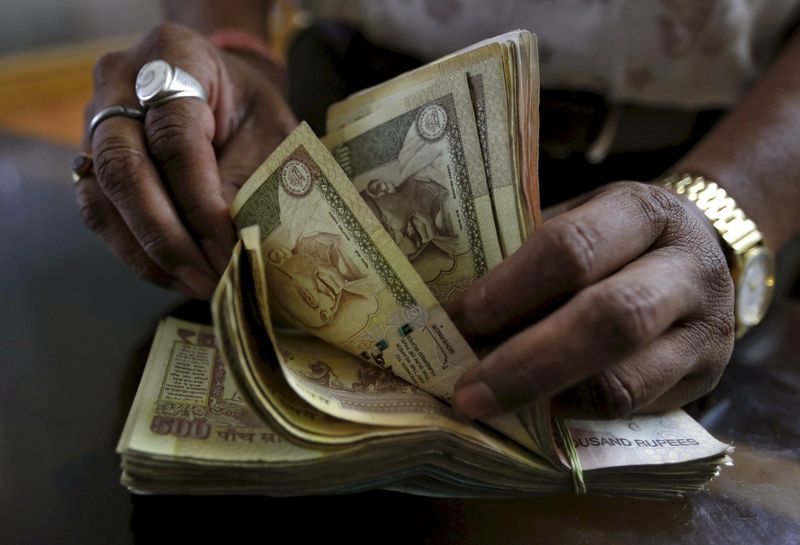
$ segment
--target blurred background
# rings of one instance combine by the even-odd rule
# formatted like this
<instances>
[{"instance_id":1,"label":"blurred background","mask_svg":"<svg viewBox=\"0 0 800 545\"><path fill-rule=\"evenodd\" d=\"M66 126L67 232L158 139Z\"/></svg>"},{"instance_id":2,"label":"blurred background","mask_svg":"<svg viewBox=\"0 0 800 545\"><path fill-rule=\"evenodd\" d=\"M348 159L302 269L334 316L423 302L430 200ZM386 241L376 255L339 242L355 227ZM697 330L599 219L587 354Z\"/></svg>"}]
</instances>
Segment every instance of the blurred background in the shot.
<instances>
[{"instance_id":1,"label":"blurred background","mask_svg":"<svg viewBox=\"0 0 800 545\"><path fill-rule=\"evenodd\" d=\"M119 484L119 460L113 450L131 403L158 318L185 308L185 298L139 281L80 221L68 164L79 148L85 124L83 112L92 92L92 68L102 53L127 47L160 20L160 0L40 0L26 1L0 0L0 268L0 473L0 543L123 543L164 542L164 522L189 521L192 525L168 524L168 531L205 539L206 521L233 520L249 533L266 511L261 503L243 505L244 501L173 501L165 497L133 500ZM495 540L509 529L557 539L571 531L575 542L607 542L609 529L638 542L720 542L720 519L740 533L741 542L797 543L800 497L797 402L800 385L797 369L800 334L800 307L794 299L776 305L762 326L741 345L720 389L704 406L711 407L704 422L718 437L737 439L737 466L712 492L679 502L643 506L597 498L556 502L548 500L507 504L413 503L402 504L421 532L433 532L428 526L440 524L443 544L457 524L486 522L486 529L473 528L476 543ZM345 501L331 514L304 507L302 511L327 517L311 525L323 532L338 514L382 521L386 508L382 499L368 496L354 503ZM294 24L288 0L274 19L277 52L283 52L303 19ZM779 288L785 293L796 282L800 253L800 241L782 255ZM293 523L289 514L275 516L270 523ZM230 541L229 524L217 528ZM292 513L294 503L278 513Z\"/></svg>"},{"instance_id":2,"label":"blurred background","mask_svg":"<svg viewBox=\"0 0 800 545\"><path fill-rule=\"evenodd\" d=\"M0 0L0 82L0 130L9 133L34 137L75 147L79 145L83 126L83 109L91 94L92 67L96 59L105 52L126 47L135 40L136 36L159 20L160 8L158 0L141 0L134 2L119 0L79 0L68 2L41 0L30 2Z\"/></svg>"},{"instance_id":3,"label":"blurred background","mask_svg":"<svg viewBox=\"0 0 800 545\"><path fill-rule=\"evenodd\" d=\"M0 131L24 137L31 137L75 148L80 145L84 125L83 110L91 95L92 85L92 69L96 60L104 53L127 48L145 31L161 21L160 0L80 0L65 2L42 0L27 2L0 0L0 127ZM273 17L274 24L284 31L275 33L275 49L283 53L292 28L291 0L280 1Z\"/></svg>"}]
</instances>

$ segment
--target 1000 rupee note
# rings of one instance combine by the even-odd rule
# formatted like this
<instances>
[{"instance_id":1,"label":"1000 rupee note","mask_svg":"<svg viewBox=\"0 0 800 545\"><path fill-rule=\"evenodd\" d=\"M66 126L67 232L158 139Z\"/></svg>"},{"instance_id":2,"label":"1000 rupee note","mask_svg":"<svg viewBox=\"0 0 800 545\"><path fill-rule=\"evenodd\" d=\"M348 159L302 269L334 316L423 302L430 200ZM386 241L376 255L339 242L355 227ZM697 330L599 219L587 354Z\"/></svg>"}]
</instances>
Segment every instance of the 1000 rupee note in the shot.
<instances>
[{"instance_id":1,"label":"1000 rupee note","mask_svg":"<svg viewBox=\"0 0 800 545\"><path fill-rule=\"evenodd\" d=\"M477 279L502 260L491 200L482 166L478 132L471 106L466 77L459 72L439 79L435 86L418 91L325 137L323 141L332 152L359 192L441 304L450 303Z\"/></svg>"},{"instance_id":2,"label":"1000 rupee note","mask_svg":"<svg viewBox=\"0 0 800 545\"><path fill-rule=\"evenodd\" d=\"M643 414L615 420L570 420L568 425L573 443L579 457L581 466L585 470L630 466L654 466L723 456L733 449L717 440L683 410L674 410L663 414Z\"/></svg>"}]
</instances>

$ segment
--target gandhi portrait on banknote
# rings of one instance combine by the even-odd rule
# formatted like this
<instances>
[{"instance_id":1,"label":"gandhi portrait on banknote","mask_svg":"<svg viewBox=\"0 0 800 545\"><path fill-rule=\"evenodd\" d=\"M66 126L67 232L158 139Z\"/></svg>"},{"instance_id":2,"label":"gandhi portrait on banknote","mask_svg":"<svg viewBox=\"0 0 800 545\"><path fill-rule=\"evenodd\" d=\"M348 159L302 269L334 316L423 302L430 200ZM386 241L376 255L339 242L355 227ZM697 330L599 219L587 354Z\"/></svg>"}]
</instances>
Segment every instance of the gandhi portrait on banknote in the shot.
<instances>
[{"instance_id":1,"label":"gandhi portrait on banknote","mask_svg":"<svg viewBox=\"0 0 800 545\"><path fill-rule=\"evenodd\" d=\"M454 267L459 234L453 212L450 193L444 167L440 166L443 146L447 144L440 140L431 142L421 134L416 122L408 128L398 156L398 172L401 177L399 183L387 177L377 177L369 180L360 193L385 228L425 280L429 281Z\"/></svg>"},{"instance_id":2,"label":"gandhi portrait on banknote","mask_svg":"<svg viewBox=\"0 0 800 545\"><path fill-rule=\"evenodd\" d=\"M403 181L400 185L396 186L387 181L379 179L372 180L361 194L374 213L410 261L423 271L439 271L451 269L453 263L453 255L452 246L457 236L450 213L445 206L445 201L448 197L448 190L430 178L413 176Z\"/></svg>"},{"instance_id":3,"label":"gandhi portrait on banknote","mask_svg":"<svg viewBox=\"0 0 800 545\"><path fill-rule=\"evenodd\" d=\"M344 238L338 234L326 232L318 232L300 237L292 248L277 246L270 248L266 254L270 290L281 308L292 318L307 328L317 329L325 327L350 328L365 321L368 314L376 308L376 302L362 281L367 277L359 266L343 249Z\"/></svg>"}]
</instances>

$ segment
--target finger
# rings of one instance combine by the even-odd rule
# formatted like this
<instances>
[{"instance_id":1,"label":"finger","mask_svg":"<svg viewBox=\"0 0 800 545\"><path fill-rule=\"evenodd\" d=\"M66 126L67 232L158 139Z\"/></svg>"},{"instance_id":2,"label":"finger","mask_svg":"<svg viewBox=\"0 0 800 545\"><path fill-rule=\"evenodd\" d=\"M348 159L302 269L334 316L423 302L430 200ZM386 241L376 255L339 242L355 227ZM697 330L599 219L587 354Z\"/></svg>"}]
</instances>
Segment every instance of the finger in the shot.
<instances>
[{"instance_id":1,"label":"finger","mask_svg":"<svg viewBox=\"0 0 800 545\"><path fill-rule=\"evenodd\" d=\"M641 255L655 244L665 231L669 223L677 221L685 214L679 202L663 190L636 183L618 185L580 206L544 224L541 229L533 234L523 247L476 282L448 311L461 332L469 339L505 334L534 319L576 292L606 277Z\"/></svg>"},{"instance_id":2,"label":"finger","mask_svg":"<svg viewBox=\"0 0 800 545\"><path fill-rule=\"evenodd\" d=\"M272 89L264 87L255 100L257 103L237 127L225 147L218 152L218 162L222 185L223 199L228 203L232 202L239 189L266 158L288 135L297 126L297 121L283 98Z\"/></svg>"},{"instance_id":3,"label":"finger","mask_svg":"<svg viewBox=\"0 0 800 545\"><path fill-rule=\"evenodd\" d=\"M710 391L716 384L728 360L729 352L724 344L714 339L705 339L698 322L677 324L645 347L617 364L569 389L555 396L552 403L553 413L559 416L577 418L621 418L640 411L664 411L677 408Z\"/></svg>"},{"instance_id":4,"label":"finger","mask_svg":"<svg viewBox=\"0 0 800 545\"><path fill-rule=\"evenodd\" d=\"M567 304L541 321L511 338L486 357L482 363L464 374L455 391L455 403L465 415L476 418L496 415L536 400L549 397L601 372L635 353L664 332L677 320L691 313L702 299L696 271L692 270L691 261L674 257L674 251L666 249L649 254L627 266L618 273L581 292Z\"/></svg>"},{"instance_id":5,"label":"finger","mask_svg":"<svg viewBox=\"0 0 800 545\"><path fill-rule=\"evenodd\" d=\"M673 387L656 398L650 403L636 409L635 413L657 413L666 412L677 409L686 405L708 393L715 388L722 374L716 376L714 381L710 382L705 374L698 374L700 373L684 377L678 382Z\"/></svg>"},{"instance_id":6,"label":"finger","mask_svg":"<svg viewBox=\"0 0 800 545\"><path fill-rule=\"evenodd\" d=\"M222 185L212 143L215 124L212 111L204 101L193 99L177 99L149 109L145 119L145 128L148 149L158 164L166 185L174 198L179 214L217 272L222 275L227 265L234 242L234 231L227 204L222 195Z\"/></svg>"},{"instance_id":7,"label":"finger","mask_svg":"<svg viewBox=\"0 0 800 545\"><path fill-rule=\"evenodd\" d=\"M165 272L144 252L136 239L130 231L114 206L108 199L98 185L94 176L82 178L76 185L76 197L82 218L86 226L98 235L125 264L142 278L156 285L170 289L180 291L194 298L202 298L203 294L198 293L184 283Z\"/></svg>"},{"instance_id":8,"label":"finger","mask_svg":"<svg viewBox=\"0 0 800 545\"><path fill-rule=\"evenodd\" d=\"M94 162L99 186L113 204L143 250L158 266L190 287L205 298L209 298L213 292L216 276L183 224L159 178L158 172L148 156L140 122L115 116L101 123L93 135Z\"/></svg>"},{"instance_id":9,"label":"finger","mask_svg":"<svg viewBox=\"0 0 800 545\"><path fill-rule=\"evenodd\" d=\"M697 332L693 346L710 347L702 352L695 366L671 388L648 403L643 404L636 412L662 412L683 406L711 392L717 385L730 359L733 348L733 342L724 342L718 332L710 334L703 322L698 321L690 328ZM735 324L731 323L729 327L733 330Z\"/></svg>"}]
</instances>

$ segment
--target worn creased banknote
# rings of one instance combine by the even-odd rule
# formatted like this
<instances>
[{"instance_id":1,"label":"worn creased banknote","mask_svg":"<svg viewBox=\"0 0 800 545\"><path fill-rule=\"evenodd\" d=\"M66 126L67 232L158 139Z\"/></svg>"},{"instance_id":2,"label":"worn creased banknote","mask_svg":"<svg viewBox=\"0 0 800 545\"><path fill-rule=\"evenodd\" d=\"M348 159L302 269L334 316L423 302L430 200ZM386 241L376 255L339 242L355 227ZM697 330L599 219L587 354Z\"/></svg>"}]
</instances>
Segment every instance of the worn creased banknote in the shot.
<instances>
[{"instance_id":1,"label":"worn creased banknote","mask_svg":"<svg viewBox=\"0 0 800 545\"><path fill-rule=\"evenodd\" d=\"M475 355L401 250L330 154L306 125L302 124L278 148L241 189L232 206L233 220L239 229L255 224L260 227L265 270L276 319L306 332L365 361L389 370L406 381L442 399L449 400L455 379L477 362Z\"/></svg>"},{"instance_id":2,"label":"worn creased banknote","mask_svg":"<svg viewBox=\"0 0 800 545\"><path fill-rule=\"evenodd\" d=\"M438 81L438 85L425 89L330 134L323 139L356 188L441 304L452 302L474 281L500 262L502 258L490 193L487 185L476 125L466 78L463 74L455 73Z\"/></svg>"}]
</instances>

